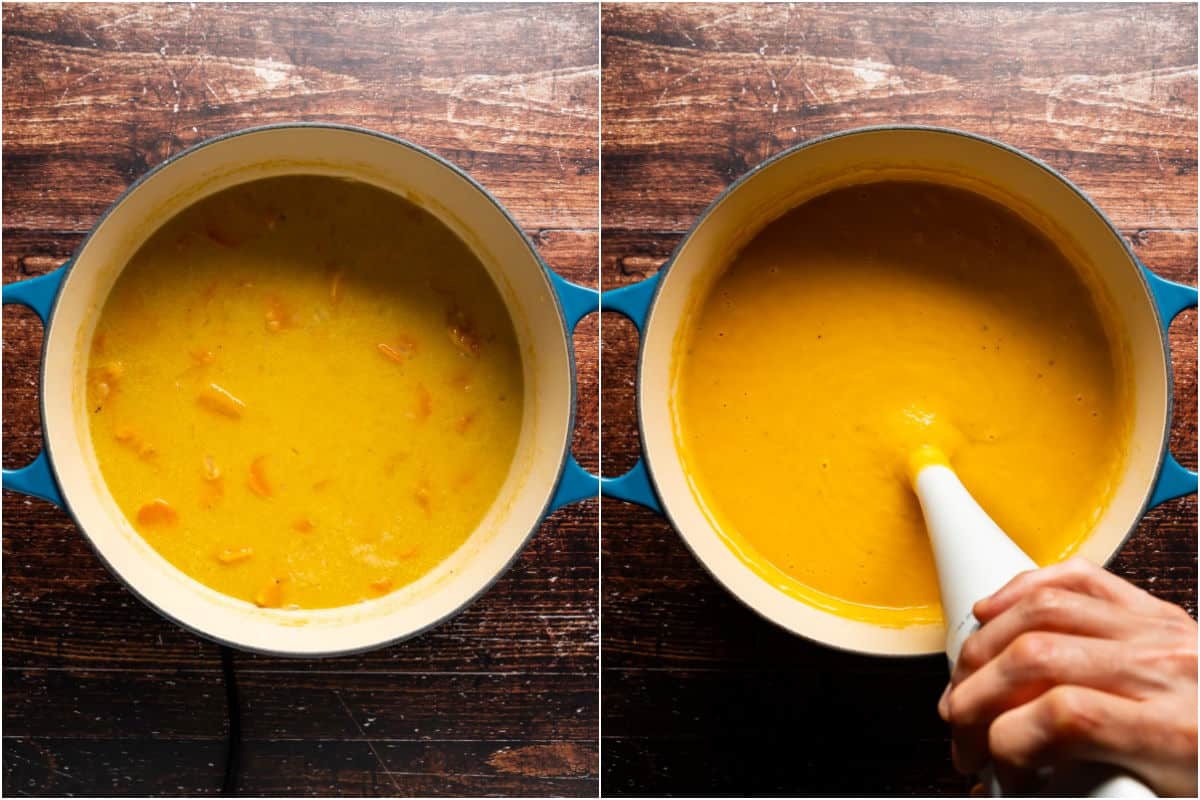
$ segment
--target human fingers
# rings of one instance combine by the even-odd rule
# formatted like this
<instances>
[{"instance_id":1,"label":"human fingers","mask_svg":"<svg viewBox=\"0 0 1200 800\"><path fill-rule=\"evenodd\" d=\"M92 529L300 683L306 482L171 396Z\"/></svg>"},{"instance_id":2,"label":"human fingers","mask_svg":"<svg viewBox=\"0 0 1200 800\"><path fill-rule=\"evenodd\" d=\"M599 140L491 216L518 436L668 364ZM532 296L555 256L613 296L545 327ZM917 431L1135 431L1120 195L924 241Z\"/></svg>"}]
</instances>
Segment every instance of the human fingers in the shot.
<instances>
[{"instance_id":1,"label":"human fingers","mask_svg":"<svg viewBox=\"0 0 1200 800\"><path fill-rule=\"evenodd\" d=\"M1054 687L1034 700L1000 715L989 728L988 749L999 770L1026 773L1039 767L1074 762L1095 762L1111 764L1142 778L1161 794L1193 796L1196 788L1196 737L1194 724L1181 723L1180 710L1167 705L1141 702L1084 687L1063 685Z\"/></svg>"},{"instance_id":2,"label":"human fingers","mask_svg":"<svg viewBox=\"0 0 1200 800\"><path fill-rule=\"evenodd\" d=\"M1054 586L1041 586L1025 594L1015 603L983 625L964 642L952 674L951 683L956 685L991 661L1024 634L1036 631L1053 632L1108 639L1120 639L1132 636L1144 629L1144 619L1111 601Z\"/></svg>"},{"instance_id":3,"label":"human fingers","mask_svg":"<svg viewBox=\"0 0 1200 800\"><path fill-rule=\"evenodd\" d=\"M1053 587L1077 592L1116 603L1137 614L1161 614L1164 602L1077 555L1061 563L1019 574L998 591L976 603L973 610L981 624L985 624L1032 592L1043 587Z\"/></svg>"}]
</instances>

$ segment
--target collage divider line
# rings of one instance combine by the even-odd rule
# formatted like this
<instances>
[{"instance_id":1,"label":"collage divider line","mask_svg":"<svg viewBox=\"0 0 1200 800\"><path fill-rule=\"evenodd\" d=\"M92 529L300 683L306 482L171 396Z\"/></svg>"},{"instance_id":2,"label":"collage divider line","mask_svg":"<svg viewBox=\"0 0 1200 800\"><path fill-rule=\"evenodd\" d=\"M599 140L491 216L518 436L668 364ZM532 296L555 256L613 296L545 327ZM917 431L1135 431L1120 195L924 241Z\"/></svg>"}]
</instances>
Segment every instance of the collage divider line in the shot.
<instances>
[{"instance_id":1,"label":"collage divider line","mask_svg":"<svg viewBox=\"0 0 1200 800\"><path fill-rule=\"evenodd\" d=\"M597 661L596 665L597 685L597 797L603 797L603 596L603 505L601 485L597 483L597 595L596 604L597 626ZM603 18L603 2L596 1L597 18L597 122L596 126L597 148L597 188L596 229L597 233L596 282L598 293L604 291L603 272ZM603 478L603 313L597 308L597 475Z\"/></svg>"}]
</instances>

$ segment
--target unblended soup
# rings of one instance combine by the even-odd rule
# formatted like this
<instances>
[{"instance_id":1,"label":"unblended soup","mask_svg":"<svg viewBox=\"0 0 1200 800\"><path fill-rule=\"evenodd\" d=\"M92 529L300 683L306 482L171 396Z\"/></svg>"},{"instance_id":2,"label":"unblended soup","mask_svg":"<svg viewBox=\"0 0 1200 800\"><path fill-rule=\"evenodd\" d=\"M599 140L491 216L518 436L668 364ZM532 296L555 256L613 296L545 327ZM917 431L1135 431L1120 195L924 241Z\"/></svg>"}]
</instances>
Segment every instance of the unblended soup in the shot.
<instances>
[{"instance_id":1,"label":"unblended soup","mask_svg":"<svg viewBox=\"0 0 1200 800\"><path fill-rule=\"evenodd\" d=\"M1131 425L1123 340L1076 268L1052 241L1018 215L979 194L926 182L881 182L840 189L811 200L771 223L740 252L689 315L675 352L675 432L695 493L726 542L763 577L795 597L847 617L895 627L941 621L935 569L918 503L904 473L910 454L927 443L945 451L964 483L1001 527L1040 565L1070 555L1092 531L1119 477Z\"/></svg>"},{"instance_id":2,"label":"unblended soup","mask_svg":"<svg viewBox=\"0 0 1200 800\"><path fill-rule=\"evenodd\" d=\"M106 487L137 532L178 569L216 590L264 607L318 608L340 606L387 594L427 573L467 540L492 505L511 468L522 421L523 377L517 338L503 300L481 262L444 224L409 201L366 184L331 177L293 176L256 180L218 193L191 206L154 233L123 269L104 306L91 343L86 399L92 443Z\"/></svg>"}]
</instances>

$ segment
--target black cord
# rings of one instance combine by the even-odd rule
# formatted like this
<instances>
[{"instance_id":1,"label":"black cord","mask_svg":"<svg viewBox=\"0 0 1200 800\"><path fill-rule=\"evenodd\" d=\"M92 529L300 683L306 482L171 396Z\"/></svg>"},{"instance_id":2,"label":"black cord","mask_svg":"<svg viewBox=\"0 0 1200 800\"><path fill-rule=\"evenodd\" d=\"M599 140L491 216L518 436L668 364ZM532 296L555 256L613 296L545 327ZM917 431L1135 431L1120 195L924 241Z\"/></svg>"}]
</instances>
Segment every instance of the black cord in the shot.
<instances>
[{"instance_id":1,"label":"black cord","mask_svg":"<svg viewBox=\"0 0 1200 800\"><path fill-rule=\"evenodd\" d=\"M239 696L233 660L233 651L225 646L220 646L220 652L226 699L226 713L228 726L227 737L227 749L221 795L226 796L233 796L237 794L241 745L241 718Z\"/></svg>"}]
</instances>

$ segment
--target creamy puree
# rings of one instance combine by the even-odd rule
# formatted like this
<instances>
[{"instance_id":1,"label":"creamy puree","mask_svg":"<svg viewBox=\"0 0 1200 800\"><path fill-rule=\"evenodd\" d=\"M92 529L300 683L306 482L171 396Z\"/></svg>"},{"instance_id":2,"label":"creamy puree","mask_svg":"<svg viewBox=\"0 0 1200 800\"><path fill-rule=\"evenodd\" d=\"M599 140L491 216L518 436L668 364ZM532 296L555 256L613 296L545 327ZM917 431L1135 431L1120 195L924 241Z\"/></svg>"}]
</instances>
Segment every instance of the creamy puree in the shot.
<instances>
[{"instance_id":1,"label":"creamy puree","mask_svg":"<svg viewBox=\"0 0 1200 800\"><path fill-rule=\"evenodd\" d=\"M296 176L259 180L226 190L191 206L155 233L126 265L104 306L91 345L87 400L94 454L109 492L137 531L165 558L193 578L219 591L267 607L321 608L345 605L391 592L428 572L468 539L495 499L512 463L522 418L522 367L514 329L495 284L470 249L436 218L404 199L365 184L328 177Z\"/></svg>"},{"instance_id":2,"label":"creamy puree","mask_svg":"<svg viewBox=\"0 0 1200 800\"><path fill-rule=\"evenodd\" d=\"M774 221L742 250L688 319L675 356L675 431L697 495L730 546L764 577L794 596L852 619L897 626L941 621L936 574L918 503L904 475L909 456L924 443L941 448L977 500L1029 555L1043 565L1065 558L1087 537L1115 486L1131 427L1124 350L1078 271L1049 239L1020 217L983 196L931 183L882 182L838 190L812 200Z\"/></svg>"}]
</instances>

